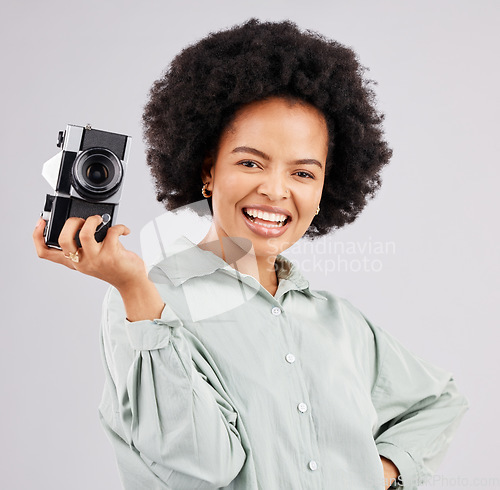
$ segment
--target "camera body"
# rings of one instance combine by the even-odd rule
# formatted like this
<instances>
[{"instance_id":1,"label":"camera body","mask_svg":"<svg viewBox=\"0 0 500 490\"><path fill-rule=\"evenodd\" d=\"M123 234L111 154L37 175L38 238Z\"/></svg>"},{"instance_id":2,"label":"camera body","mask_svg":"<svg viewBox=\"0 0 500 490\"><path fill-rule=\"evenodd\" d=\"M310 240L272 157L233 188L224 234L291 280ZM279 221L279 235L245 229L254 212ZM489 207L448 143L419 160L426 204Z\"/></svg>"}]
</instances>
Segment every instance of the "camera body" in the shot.
<instances>
[{"instance_id":1,"label":"camera body","mask_svg":"<svg viewBox=\"0 0 500 490\"><path fill-rule=\"evenodd\" d=\"M109 227L115 223L132 138L125 135L92 129L90 125L85 126L67 125L66 130L59 132L57 146L63 150L44 164L42 174L55 191L53 195L47 193L42 218L47 221L44 234L46 245L60 249L58 238L67 219L71 217L87 218L93 215L103 215L103 224L98 229L95 236L97 241L103 241Z\"/></svg>"}]
</instances>

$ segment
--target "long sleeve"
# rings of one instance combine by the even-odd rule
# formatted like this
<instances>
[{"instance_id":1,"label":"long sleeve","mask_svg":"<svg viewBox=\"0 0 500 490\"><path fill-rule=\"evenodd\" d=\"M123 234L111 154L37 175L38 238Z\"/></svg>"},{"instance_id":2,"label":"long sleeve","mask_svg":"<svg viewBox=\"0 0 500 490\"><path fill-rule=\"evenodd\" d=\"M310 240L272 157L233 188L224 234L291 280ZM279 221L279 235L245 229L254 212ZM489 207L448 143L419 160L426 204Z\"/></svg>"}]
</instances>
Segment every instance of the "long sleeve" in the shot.
<instances>
[{"instance_id":1,"label":"long sleeve","mask_svg":"<svg viewBox=\"0 0 500 490\"><path fill-rule=\"evenodd\" d=\"M451 375L412 355L387 333L369 323L359 310L345 300L325 291L310 291L308 283L291 262L279 261L279 288L273 296L254 278L236 271L218 257L183 238L165 249L165 256L149 274L167 304L158 320L128 323L118 291L110 289L103 308L102 345L106 382L100 409L103 426L114 448L125 490L214 489L255 490L359 488L365 490L383 490L382 455L393 461L401 472L407 490L412 490L435 470L468 403L457 391Z\"/></svg>"},{"instance_id":2,"label":"long sleeve","mask_svg":"<svg viewBox=\"0 0 500 490\"><path fill-rule=\"evenodd\" d=\"M166 304L160 319L152 321L127 322L120 296L116 290L112 289L107 294L103 310L102 333L102 346L107 380L100 408L101 418L115 447L123 483L127 489L145 489L145 477L150 488L199 489L218 488L228 485L238 474L246 458L236 426L238 415L211 365L209 356L195 338L186 330L173 310Z\"/></svg>"},{"instance_id":3,"label":"long sleeve","mask_svg":"<svg viewBox=\"0 0 500 490\"><path fill-rule=\"evenodd\" d=\"M398 467L406 490L414 490L433 474L442 460L461 419L468 407L468 403L465 397L459 393L451 373L442 370L415 356L384 331L368 322L374 334L376 348L375 360L377 376L372 391L372 400L378 415L378 426L375 436L376 443L379 454L391 460Z\"/></svg>"}]
</instances>

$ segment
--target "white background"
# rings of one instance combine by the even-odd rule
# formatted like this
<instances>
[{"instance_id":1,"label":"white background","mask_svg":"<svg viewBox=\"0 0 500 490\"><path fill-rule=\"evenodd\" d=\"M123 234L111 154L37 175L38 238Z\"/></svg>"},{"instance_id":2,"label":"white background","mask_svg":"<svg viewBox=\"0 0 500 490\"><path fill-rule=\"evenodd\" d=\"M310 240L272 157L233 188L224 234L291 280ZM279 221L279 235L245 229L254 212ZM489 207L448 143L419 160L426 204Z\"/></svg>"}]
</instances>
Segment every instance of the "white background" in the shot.
<instances>
[{"instance_id":1,"label":"white background","mask_svg":"<svg viewBox=\"0 0 500 490\"><path fill-rule=\"evenodd\" d=\"M327 289L350 300L374 322L392 333L415 353L451 371L471 404L437 476L424 488L500 488L498 407L499 401L498 323L499 287L498 230L499 190L499 47L500 3L496 1L307 1L261 0L249 2L221 1L48 1L2 2L0 35L2 56L1 175L2 220L1 259L1 429L0 487L11 490L26 489L121 489L112 450L99 424L97 409L104 380L98 345L100 307L106 284L37 258L30 238L49 187L40 175L42 163L56 153L56 134L70 122L133 136L132 151L119 219L133 230L123 242L138 253L140 229L164 210L156 200L144 156L140 120L149 87L179 50L213 31L234 25L254 16L264 20L291 20L354 48L377 85L379 108L386 113L386 135L395 155L384 172L381 190L356 222L323 241L327 244L353 242L361 246L377 242L392 243L396 252L378 255L362 253L343 254L351 270L304 272L315 289ZM355 271L359 260L366 258L379 270ZM337 258L318 249L317 256L323 260Z\"/></svg>"}]
</instances>

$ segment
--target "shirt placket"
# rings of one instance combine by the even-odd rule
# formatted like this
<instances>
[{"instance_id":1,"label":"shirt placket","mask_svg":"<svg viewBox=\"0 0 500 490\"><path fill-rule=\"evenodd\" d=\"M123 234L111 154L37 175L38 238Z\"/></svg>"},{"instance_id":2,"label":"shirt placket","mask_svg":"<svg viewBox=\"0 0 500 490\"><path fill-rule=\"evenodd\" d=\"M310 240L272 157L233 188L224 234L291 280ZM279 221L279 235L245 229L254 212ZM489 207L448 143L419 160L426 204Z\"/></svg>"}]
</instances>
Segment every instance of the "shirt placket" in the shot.
<instances>
[{"instance_id":1,"label":"shirt placket","mask_svg":"<svg viewBox=\"0 0 500 490\"><path fill-rule=\"evenodd\" d=\"M296 424L300 438L301 447L296 449L300 452L300 466L298 473L301 477L301 487L309 489L322 489L322 470L316 430L313 417L315 407L311 403L307 386L301 366L302 360L297 355L298 350L292 337L288 315L282 303L269 295L272 300L270 311L276 325L285 339L284 343L287 347L281 354L284 363L288 365L290 370L289 381L289 399L290 407L295 413Z\"/></svg>"},{"instance_id":2,"label":"shirt placket","mask_svg":"<svg viewBox=\"0 0 500 490\"><path fill-rule=\"evenodd\" d=\"M295 449L299 454L300 467L297 472L301 479L300 484L295 488L302 488L310 490L323 490L321 461L316 430L313 417L315 407L311 404L307 385L301 365L302 360L294 353L299 351L291 333L289 316L285 310L283 304L292 290L296 291L298 287L294 282L285 279L281 280L275 296L271 295L253 276L239 273L231 268L224 270L225 273L233 276L241 283L245 284L255 290L260 297L266 301L269 313L272 318L271 322L280 333L284 340L281 344L287 346L280 355L281 360L290 368L290 375L287 379L290 408L294 414L299 435L299 446Z\"/></svg>"}]
</instances>

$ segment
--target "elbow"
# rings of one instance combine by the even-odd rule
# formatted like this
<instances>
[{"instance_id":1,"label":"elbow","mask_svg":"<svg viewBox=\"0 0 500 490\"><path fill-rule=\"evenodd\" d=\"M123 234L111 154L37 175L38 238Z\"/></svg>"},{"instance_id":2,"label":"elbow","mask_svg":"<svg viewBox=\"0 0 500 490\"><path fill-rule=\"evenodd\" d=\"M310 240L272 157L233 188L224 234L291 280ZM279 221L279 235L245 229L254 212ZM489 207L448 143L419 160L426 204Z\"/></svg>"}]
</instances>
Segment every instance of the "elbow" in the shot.
<instances>
[{"instance_id":1,"label":"elbow","mask_svg":"<svg viewBox=\"0 0 500 490\"><path fill-rule=\"evenodd\" d=\"M168 478L164 480L170 488L190 490L224 488L231 484L236 479L243 467L246 460L246 453L237 434L230 430L225 439L224 444L216 444L213 439L210 445L206 444L198 445L198 450L192 450L182 455L178 452L170 454L163 459L165 467L170 467L171 471Z\"/></svg>"},{"instance_id":2,"label":"elbow","mask_svg":"<svg viewBox=\"0 0 500 490\"><path fill-rule=\"evenodd\" d=\"M217 488L223 488L228 486L239 474L246 460L246 454L239 439L234 434L230 439L230 449L224 454L219 454L215 460L211 458L212 462L208 465L200 461L198 467L206 469L206 475L199 475L203 479L211 486Z\"/></svg>"},{"instance_id":3,"label":"elbow","mask_svg":"<svg viewBox=\"0 0 500 490\"><path fill-rule=\"evenodd\" d=\"M465 413L470 407L470 403L468 398L460 391L458 389L455 381L453 377L451 377L448 382L447 389L445 390L445 394L450 397L450 405L456 406L461 414Z\"/></svg>"},{"instance_id":4,"label":"elbow","mask_svg":"<svg viewBox=\"0 0 500 490\"><path fill-rule=\"evenodd\" d=\"M237 444L233 442L233 447L231 453L231 458L226 461L219 460L219 465L217 473L216 471L216 476L211 483L217 488L227 487L239 474L246 460L246 453L238 440Z\"/></svg>"},{"instance_id":5,"label":"elbow","mask_svg":"<svg viewBox=\"0 0 500 490\"><path fill-rule=\"evenodd\" d=\"M468 410L470 408L470 404L469 400L464 394L460 393L459 396L459 402L464 412Z\"/></svg>"},{"instance_id":6,"label":"elbow","mask_svg":"<svg viewBox=\"0 0 500 490\"><path fill-rule=\"evenodd\" d=\"M459 402L460 400L460 412L458 416L461 418L469 409L470 408L470 404L469 400L465 395L461 394L460 397Z\"/></svg>"},{"instance_id":7,"label":"elbow","mask_svg":"<svg viewBox=\"0 0 500 490\"><path fill-rule=\"evenodd\" d=\"M230 485L240 472L246 459L246 455L241 448L241 451L237 451L230 460L226 460L222 465L222 459L214 465L206 465L208 461L194 469L190 474L178 471L172 471L167 479L164 480L168 487L180 490L212 490L216 488L224 488Z\"/></svg>"}]
</instances>

